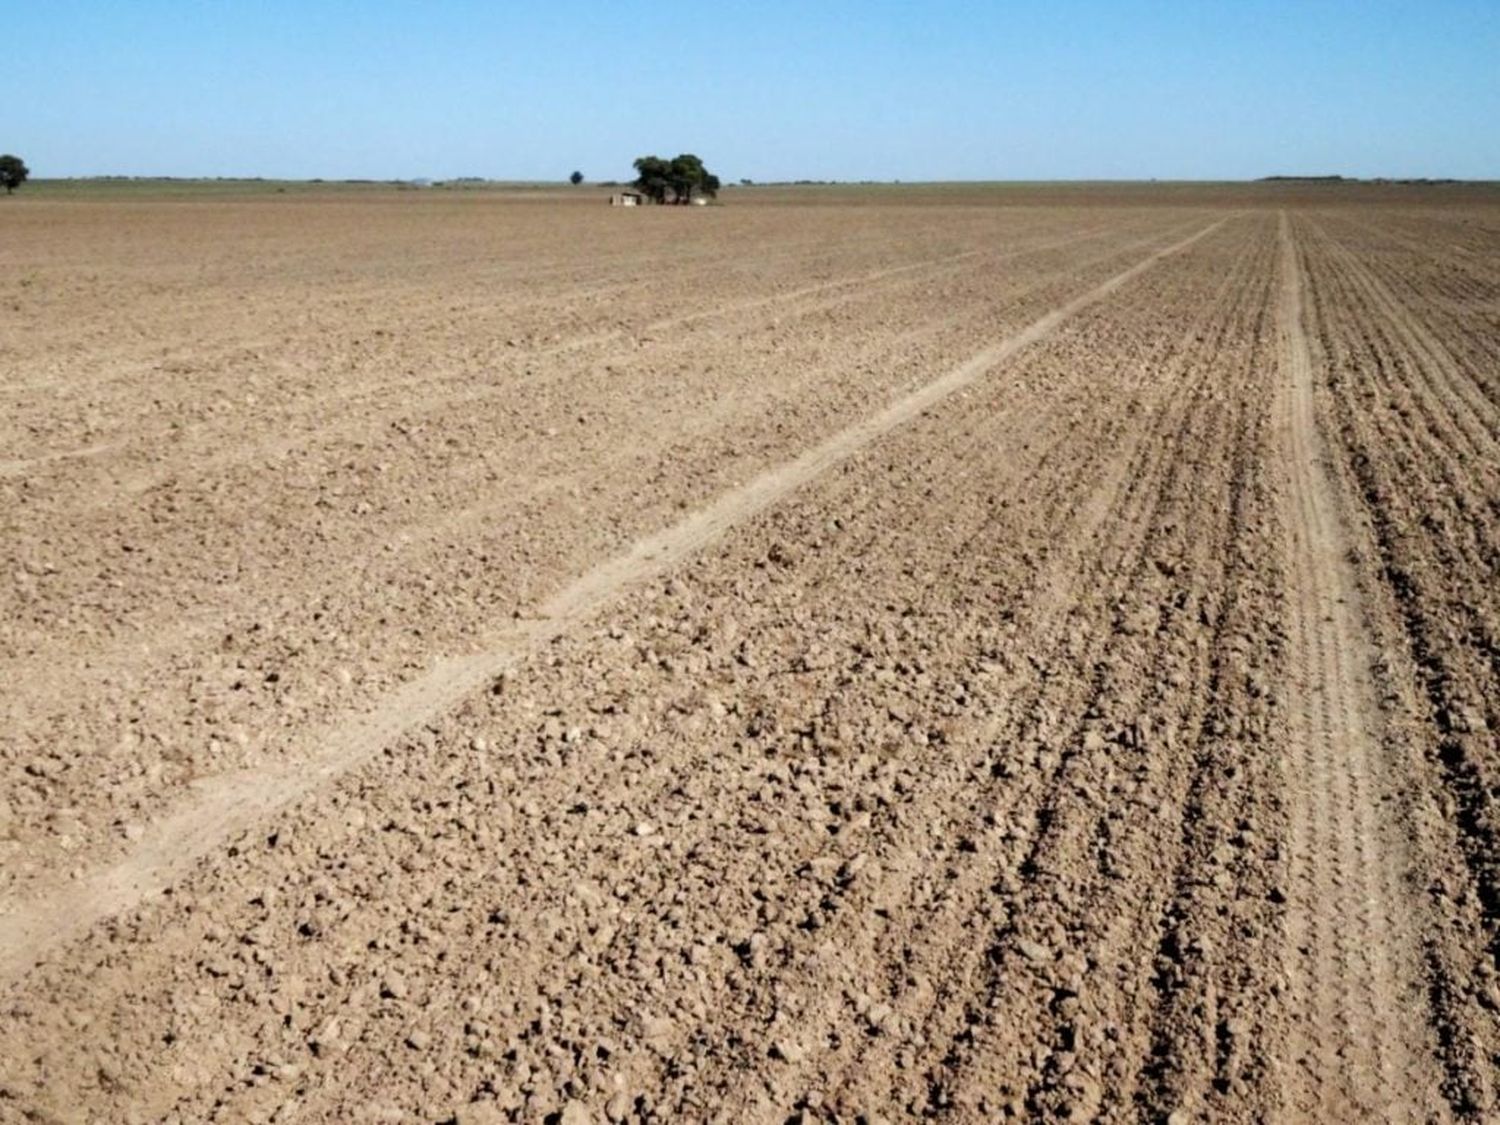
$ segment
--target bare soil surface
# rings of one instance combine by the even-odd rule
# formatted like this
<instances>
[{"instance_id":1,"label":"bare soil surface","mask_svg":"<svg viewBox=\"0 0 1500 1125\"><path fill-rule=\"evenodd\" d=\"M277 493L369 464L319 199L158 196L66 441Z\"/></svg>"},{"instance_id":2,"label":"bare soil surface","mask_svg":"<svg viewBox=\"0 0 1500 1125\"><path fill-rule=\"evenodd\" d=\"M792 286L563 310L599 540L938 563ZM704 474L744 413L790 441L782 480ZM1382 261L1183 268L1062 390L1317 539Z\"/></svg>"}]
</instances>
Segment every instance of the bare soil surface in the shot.
<instances>
[{"instance_id":1,"label":"bare soil surface","mask_svg":"<svg viewBox=\"0 0 1500 1125\"><path fill-rule=\"evenodd\" d=\"M1479 193L1174 189L779 196L682 213L439 193L21 201L0 222L0 1121L524 1121L1493 1120L1500 1099L1500 203Z\"/></svg>"}]
</instances>

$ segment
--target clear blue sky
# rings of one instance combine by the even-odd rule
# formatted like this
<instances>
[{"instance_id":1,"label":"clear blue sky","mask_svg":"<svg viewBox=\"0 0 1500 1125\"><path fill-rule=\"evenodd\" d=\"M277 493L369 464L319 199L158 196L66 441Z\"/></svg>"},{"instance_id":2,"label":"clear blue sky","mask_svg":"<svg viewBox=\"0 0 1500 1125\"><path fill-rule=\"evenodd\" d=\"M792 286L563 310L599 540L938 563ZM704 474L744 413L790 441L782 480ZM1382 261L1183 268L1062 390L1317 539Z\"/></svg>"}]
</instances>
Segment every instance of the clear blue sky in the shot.
<instances>
[{"instance_id":1,"label":"clear blue sky","mask_svg":"<svg viewBox=\"0 0 1500 1125\"><path fill-rule=\"evenodd\" d=\"M630 160L642 152L695 151L725 179L1249 178L1277 172L1500 178L1500 0L1097 2L698 1L634 2L419 0L4 0L0 21L8 83L0 104L0 150L22 154L37 176L129 174L560 179L576 166L595 179L628 177Z\"/></svg>"}]
</instances>

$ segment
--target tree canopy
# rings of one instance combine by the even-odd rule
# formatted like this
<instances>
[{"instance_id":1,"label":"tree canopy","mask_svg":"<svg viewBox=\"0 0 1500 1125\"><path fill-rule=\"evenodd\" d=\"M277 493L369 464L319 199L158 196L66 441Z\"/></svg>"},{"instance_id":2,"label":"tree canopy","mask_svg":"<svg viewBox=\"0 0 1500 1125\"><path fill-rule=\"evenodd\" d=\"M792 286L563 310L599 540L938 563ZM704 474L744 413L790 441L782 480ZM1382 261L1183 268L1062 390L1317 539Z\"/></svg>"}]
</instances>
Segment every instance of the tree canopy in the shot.
<instances>
[{"instance_id":1,"label":"tree canopy","mask_svg":"<svg viewBox=\"0 0 1500 1125\"><path fill-rule=\"evenodd\" d=\"M582 183L584 179L584 174L580 171L576 170L571 173L569 179L570 183L576 186Z\"/></svg>"},{"instance_id":2,"label":"tree canopy","mask_svg":"<svg viewBox=\"0 0 1500 1125\"><path fill-rule=\"evenodd\" d=\"M23 161L17 156L10 154L0 155L0 183L4 184L7 194L11 193L29 177L29 170Z\"/></svg>"},{"instance_id":3,"label":"tree canopy","mask_svg":"<svg viewBox=\"0 0 1500 1125\"><path fill-rule=\"evenodd\" d=\"M719 178L707 170L701 159L693 154L681 154L669 161L653 155L639 157L633 163L638 176L633 185L654 202L664 204L670 201L677 204L691 203L694 191L711 198L715 197L721 185Z\"/></svg>"}]
</instances>

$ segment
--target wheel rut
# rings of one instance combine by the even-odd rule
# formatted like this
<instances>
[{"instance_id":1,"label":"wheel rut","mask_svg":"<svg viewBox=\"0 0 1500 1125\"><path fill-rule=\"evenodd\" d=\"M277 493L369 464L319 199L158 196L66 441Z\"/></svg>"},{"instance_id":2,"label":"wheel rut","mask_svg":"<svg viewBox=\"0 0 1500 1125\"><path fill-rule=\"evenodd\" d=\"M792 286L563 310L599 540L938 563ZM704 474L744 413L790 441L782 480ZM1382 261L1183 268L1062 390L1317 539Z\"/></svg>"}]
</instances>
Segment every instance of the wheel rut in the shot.
<instances>
[{"instance_id":1,"label":"wheel rut","mask_svg":"<svg viewBox=\"0 0 1500 1125\"><path fill-rule=\"evenodd\" d=\"M1381 754L1381 715L1370 670L1374 652L1364 620L1346 532L1318 426L1314 371L1303 319L1303 280L1292 223L1283 212L1280 224L1283 382L1278 421L1287 474L1287 557L1290 591L1287 683L1290 742L1287 760L1290 827L1286 965L1292 1033L1288 1045L1286 1109L1328 1120L1427 1120L1440 1101L1431 1022L1413 1016L1424 1009L1418 927L1423 905L1405 883L1409 859L1381 804L1388 783Z\"/></svg>"}]
</instances>

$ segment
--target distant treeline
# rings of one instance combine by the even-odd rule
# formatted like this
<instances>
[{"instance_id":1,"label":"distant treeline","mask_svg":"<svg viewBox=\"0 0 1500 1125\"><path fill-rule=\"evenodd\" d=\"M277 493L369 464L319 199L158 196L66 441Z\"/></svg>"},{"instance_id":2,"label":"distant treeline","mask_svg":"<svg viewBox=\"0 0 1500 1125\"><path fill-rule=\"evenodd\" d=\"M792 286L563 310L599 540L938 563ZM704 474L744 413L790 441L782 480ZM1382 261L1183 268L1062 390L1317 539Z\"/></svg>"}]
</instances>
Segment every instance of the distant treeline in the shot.
<instances>
[{"instance_id":1,"label":"distant treeline","mask_svg":"<svg viewBox=\"0 0 1500 1125\"><path fill-rule=\"evenodd\" d=\"M1305 176L1299 175L1274 175L1263 177L1260 182L1331 183L1407 184L1414 185L1452 184L1462 182L1452 178L1395 178L1377 177L1366 179L1336 175Z\"/></svg>"},{"instance_id":2,"label":"distant treeline","mask_svg":"<svg viewBox=\"0 0 1500 1125\"><path fill-rule=\"evenodd\" d=\"M162 183L294 183L300 182L315 184L331 183L342 184L380 184L395 185L413 182L408 180L394 179L381 180L356 178L327 180L320 178L301 180L263 177L259 176L190 176L151 175L96 175L92 176L60 177L58 181L77 182Z\"/></svg>"}]
</instances>

